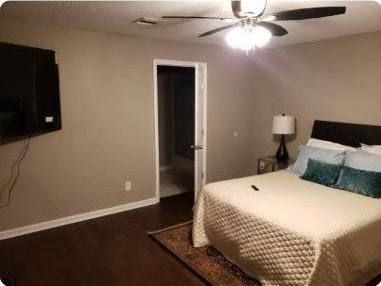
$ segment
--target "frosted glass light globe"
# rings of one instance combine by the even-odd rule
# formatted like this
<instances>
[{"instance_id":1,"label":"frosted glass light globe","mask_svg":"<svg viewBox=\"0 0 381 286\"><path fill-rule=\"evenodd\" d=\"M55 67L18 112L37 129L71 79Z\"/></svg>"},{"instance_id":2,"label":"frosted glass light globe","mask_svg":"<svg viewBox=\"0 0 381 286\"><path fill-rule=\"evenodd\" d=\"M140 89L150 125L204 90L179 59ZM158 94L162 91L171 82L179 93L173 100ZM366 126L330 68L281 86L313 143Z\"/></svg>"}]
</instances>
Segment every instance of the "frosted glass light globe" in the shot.
<instances>
[{"instance_id":1,"label":"frosted glass light globe","mask_svg":"<svg viewBox=\"0 0 381 286\"><path fill-rule=\"evenodd\" d=\"M252 32L241 27L236 27L228 32L225 37L225 39L228 45L234 48L238 48L247 51L256 49L255 48L255 43Z\"/></svg>"},{"instance_id":2,"label":"frosted glass light globe","mask_svg":"<svg viewBox=\"0 0 381 286\"><path fill-rule=\"evenodd\" d=\"M270 40L272 36L271 32L267 29L261 26L255 26L254 28L250 27L238 27L234 28L227 33L225 37L225 40L230 47L234 48L238 48L246 51L253 50L257 47L264 47Z\"/></svg>"},{"instance_id":3,"label":"frosted glass light globe","mask_svg":"<svg viewBox=\"0 0 381 286\"><path fill-rule=\"evenodd\" d=\"M258 47L264 47L270 40L272 36L271 32L267 29L261 26L257 26L253 29L253 33L255 44Z\"/></svg>"}]
</instances>

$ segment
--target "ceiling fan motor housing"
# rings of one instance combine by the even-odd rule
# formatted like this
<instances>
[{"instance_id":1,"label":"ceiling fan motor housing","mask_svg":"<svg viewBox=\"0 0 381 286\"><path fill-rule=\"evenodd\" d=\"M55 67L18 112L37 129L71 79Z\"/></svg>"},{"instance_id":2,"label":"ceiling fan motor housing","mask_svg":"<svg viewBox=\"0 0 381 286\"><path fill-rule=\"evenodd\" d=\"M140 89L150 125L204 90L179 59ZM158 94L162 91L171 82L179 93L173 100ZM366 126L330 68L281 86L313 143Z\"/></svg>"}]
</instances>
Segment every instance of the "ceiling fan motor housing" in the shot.
<instances>
[{"instance_id":1,"label":"ceiling fan motor housing","mask_svg":"<svg viewBox=\"0 0 381 286\"><path fill-rule=\"evenodd\" d=\"M238 18L252 18L252 17L256 18L261 16L264 12L267 4L267 0L247 0L235 1L233 0L231 3L234 16Z\"/></svg>"}]
</instances>

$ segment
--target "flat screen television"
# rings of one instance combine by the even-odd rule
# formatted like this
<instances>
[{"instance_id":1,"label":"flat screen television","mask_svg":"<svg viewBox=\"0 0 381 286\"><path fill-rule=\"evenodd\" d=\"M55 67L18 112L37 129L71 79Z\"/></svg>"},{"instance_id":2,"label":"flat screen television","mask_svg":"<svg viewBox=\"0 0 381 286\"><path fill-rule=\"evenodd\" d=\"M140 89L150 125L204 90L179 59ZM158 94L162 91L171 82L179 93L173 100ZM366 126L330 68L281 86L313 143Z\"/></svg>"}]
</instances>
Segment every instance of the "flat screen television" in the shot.
<instances>
[{"instance_id":1,"label":"flat screen television","mask_svg":"<svg viewBox=\"0 0 381 286\"><path fill-rule=\"evenodd\" d=\"M7 143L33 136L39 135L61 129L61 121L58 68L54 51L11 44L0 42L0 144Z\"/></svg>"}]
</instances>

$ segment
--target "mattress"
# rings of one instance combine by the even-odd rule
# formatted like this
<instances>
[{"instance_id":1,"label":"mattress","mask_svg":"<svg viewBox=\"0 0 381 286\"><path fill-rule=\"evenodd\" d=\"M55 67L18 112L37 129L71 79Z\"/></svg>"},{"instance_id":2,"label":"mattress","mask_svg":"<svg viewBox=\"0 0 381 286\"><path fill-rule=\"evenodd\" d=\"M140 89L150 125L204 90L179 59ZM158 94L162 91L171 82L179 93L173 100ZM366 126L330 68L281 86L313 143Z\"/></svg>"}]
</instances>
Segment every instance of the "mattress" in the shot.
<instances>
[{"instance_id":1,"label":"mattress","mask_svg":"<svg viewBox=\"0 0 381 286\"><path fill-rule=\"evenodd\" d=\"M260 280L263 285L285 285L340 286L347 285L356 280L359 284L360 274L370 265L374 266L381 257L381 200L367 197L352 193L334 189L300 179L293 173L286 171L272 173L208 184L199 195L195 209L193 231L193 243L195 247L212 245L222 252L226 257L248 274ZM257 185L259 192L251 188L252 184ZM379 263L376 267L381 271Z\"/></svg>"}]
</instances>

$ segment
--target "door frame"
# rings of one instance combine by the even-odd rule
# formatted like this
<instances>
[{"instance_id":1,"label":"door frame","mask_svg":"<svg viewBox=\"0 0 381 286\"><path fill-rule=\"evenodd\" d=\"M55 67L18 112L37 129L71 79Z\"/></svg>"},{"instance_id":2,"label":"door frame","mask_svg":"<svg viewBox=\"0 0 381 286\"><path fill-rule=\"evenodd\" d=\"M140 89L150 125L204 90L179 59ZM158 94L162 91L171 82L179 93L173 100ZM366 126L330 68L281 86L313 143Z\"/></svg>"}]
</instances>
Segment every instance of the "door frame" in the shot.
<instances>
[{"instance_id":1,"label":"door frame","mask_svg":"<svg viewBox=\"0 0 381 286\"><path fill-rule=\"evenodd\" d=\"M196 72L198 63L205 65L205 70L203 84L203 127L202 125L203 132L203 138L202 142L203 148L202 150L203 154L203 160L202 165L203 171L203 175L201 179L202 185L204 187L206 180L207 144L207 63L184 61L171 60L163 59L153 59L153 69L154 101L154 116L155 158L155 197L157 202L160 202L160 177L159 154L159 141L158 108L158 88L157 71L157 67L163 65L167 66L188 67L193 67L195 70L195 86L198 87L198 78ZM195 168L194 171L196 175L196 173L198 166L194 164ZM195 88L195 98L197 93L197 88ZM195 135L197 131L195 124ZM195 194L194 194L196 199L196 192ZM196 189L196 183L195 186Z\"/></svg>"}]
</instances>

